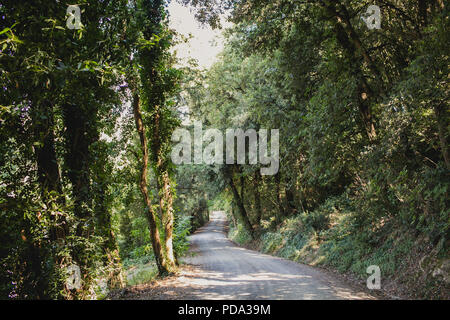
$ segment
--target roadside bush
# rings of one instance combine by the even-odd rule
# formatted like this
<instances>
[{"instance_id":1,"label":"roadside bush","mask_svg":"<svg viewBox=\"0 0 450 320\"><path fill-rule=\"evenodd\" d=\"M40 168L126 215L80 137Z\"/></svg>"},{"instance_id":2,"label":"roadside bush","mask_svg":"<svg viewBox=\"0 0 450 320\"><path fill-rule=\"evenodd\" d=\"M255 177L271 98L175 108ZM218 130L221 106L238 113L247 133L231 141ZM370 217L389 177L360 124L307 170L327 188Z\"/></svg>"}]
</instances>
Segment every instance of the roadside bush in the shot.
<instances>
[{"instance_id":1,"label":"roadside bush","mask_svg":"<svg viewBox=\"0 0 450 320\"><path fill-rule=\"evenodd\" d=\"M231 226L229 232L229 238L233 241L241 245L247 244L251 241L251 237L250 235L241 224L236 225L238 226Z\"/></svg>"},{"instance_id":2,"label":"roadside bush","mask_svg":"<svg viewBox=\"0 0 450 320\"><path fill-rule=\"evenodd\" d=\"M174 236L174 249L177 255L180 256L187 252L189 248L189 243L187 238L191 231L192 227L191 223L192 217L190 216L178 215L175 221Z\"/></svg>"}]
</instances>

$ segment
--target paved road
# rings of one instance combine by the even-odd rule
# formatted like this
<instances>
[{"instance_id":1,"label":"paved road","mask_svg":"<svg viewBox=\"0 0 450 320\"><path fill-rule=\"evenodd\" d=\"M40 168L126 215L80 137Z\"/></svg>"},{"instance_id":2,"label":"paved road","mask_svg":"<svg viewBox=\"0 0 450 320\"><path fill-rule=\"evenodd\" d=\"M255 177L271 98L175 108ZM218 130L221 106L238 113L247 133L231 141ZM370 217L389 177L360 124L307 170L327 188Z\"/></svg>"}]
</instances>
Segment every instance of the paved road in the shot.
<instances>
[{"instance_id":1,"label":"paved road","mask_svg":"<svg viewBox=\"0 0 450 320\"><path fill-rule=\"evenodd\" d=\"M192 257L185 259L186 263L194 264L196 271L184 277L189 299L280 299L292 300L313 299L372 299L367 294L358 291L329 274L305 265L242 248L237 246L225 237L224 228L226 221L223 212L214 212L211 217L211 222L191 236L190 240L192 245Z\"/></svg>"}]
</instances>

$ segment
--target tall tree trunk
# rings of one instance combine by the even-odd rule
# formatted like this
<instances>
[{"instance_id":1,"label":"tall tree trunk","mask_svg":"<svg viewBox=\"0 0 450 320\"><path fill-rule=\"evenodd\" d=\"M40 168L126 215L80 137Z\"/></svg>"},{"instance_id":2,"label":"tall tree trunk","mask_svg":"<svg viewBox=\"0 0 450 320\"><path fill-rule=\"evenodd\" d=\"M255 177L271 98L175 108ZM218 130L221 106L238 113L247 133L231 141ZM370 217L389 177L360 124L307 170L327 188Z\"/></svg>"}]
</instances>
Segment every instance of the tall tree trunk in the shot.
<instances>
[{"instance_id":1,"label":"tall tree trunk","mask_svg":"<svg viewBox=\"0 0 450 320\"><path fill-rule=\"evenodd\" d=\"M158 270L161 275L165 275L170 273L165 260L161 243L159 231L156 222L156 218L154 210L153 210L147 187L148 183L147 179L148 169L148 146L147 139L140 109L140 100L139 95L135 93L133 96L133 109L136 126L140 139L142 154L142 167L140 179L140 189L143 196L146 207L146 218L148 220L153 250Z\"/></svg>"},{"instance_id":2,"label":"tall tree trunk","mask_svg":"<svg viewBox=\"0 0 450 320\"><path fill-rule=\"evenodd\" d=\"M275 176L276 192L276 196L279 213L278 218L278 222L281 222L281 218L286 216L286 212L284 208L283 203L281 192L281 179L280 172L278 172Z\"/></svg>"},{"instance_id":3,"label":"tall tree trunk","mask_svg":"<svg viewBox=\"0 0 450 320\"><path fill-rule=\"evenodd\" d=\"M260 170L256 170L254 176L254 187L255 207L256 214L254 215L256 216L255 220L257 225L260 226L260 224L262 216L261 195L260 196L259 186L262 178L261 175Z\"/></svg>"},{"instance_id":4,"label":"tall tree trunk","mask_svg":"<svg viewBox=\"0 0 450 320\"><path fill-rule=\"evenodd\" d=\"M76 216L80 221L77 227L76 235L82 237L87 237L92 234L94 225L92 219L93 217L88 208L92 207L90 189L89 164L90 157L89 148L92 142L90 139L90 122L93 116L81 107L68 103L63 108L64 123L66 127L66 137L67 151L65 161L68 171L68 176L71 183L74 201L74 212Z\"/></svg>"},{"instance_id":5,"label":"tall tree trunk","mask_svg":"<svg viewBox=\"0 0 450 320\"><path fill-rule=\"evenodd\" d=\"M49 101L45 101L38 104L38 112L33 122L36 124L35 129L36 137L40 143L35 149L36 155L38 174L38 181L41 186L43 192L48 191L55 191L59 193L62 191L61 187L58 163L55 149L53 125L53 117L52 106Z\"/></svg>"},{"instance_id":6,"label":"tall tree trunk","mask_svg":"<svg viewBox=\"0 0 450 320\"><path fill-rule=\"evenodd\" d=\"M74 205L73 212L77 221L75 235L85 241L76 241L72 247L71 252L71 256L75 264L79 266L83 280L83 287L79 290L73 290L70 294L72 299L84 299L94 281L91 271L94 266L95 258L94 254L86 254L86 243L91 241L95 231L95 223L91 208L93 207L93 196L91 188L90 171L90 162L91 158L89 149L93 141L93 136L92 131L95 127L96 110L87 103L82 103L78 106L71 103L67 103L63 105L63 116L64 124L66 128L65 133L66 146L65 163L67 170L67 174L72 186L72 193Z\"/></svg>"},{"instance_id":7,"label":"tall tree trunk","mask_svg":"<svg viewBox=\"0 0 450 320\"><path fill-rule=\"evenodd\" d=\"M35 148L38 179L40 187L42 199L46 202L49 198L51 193L61 194L62 188L57 157L55 149L53 107L49 100L44 100L37 103L33 117L35 139L40 143ZM59 264L60 259L49 256L53 253L42 249L40 243L34 243L31 230L32 226L30 221L26 221L24 230L26 241L28 245L28 255L26 259L36 281L35 289L37 299L48 299L47 291L49 285L47 277L44 275L46 262L47 259L56 259L56 264ZM63 218L59 218L54 215L50 215L50 219L52 223L50 230L50 239L52 242L62 240L67 236L67 226ZM61 197L57 198L60 202Z\"/></svg>"},{"instance_id":8,"label":"tall tree trunk","mask_svg":"<svg viewBox=\"0 0 450 320\"><path fill-rule=\"evenodd\" d=\"M240 218L243 224L245 229L247 230L253 240L254 238L254 231L249 219L243 202L234 182L233 177L233 170L229 167L231 166L225 166L225 172L229 185L231 189L237 206L239 210L240 216Z\"/></svg>"},{"instance_id":9,"label":"tall tree trunk","mask_svg":"<svg viewBox=\"0 0 450 320\"><path fill-rule=\"evenodd\" d=\"M152 139L151 143L153 156L156 163L154 172L155 172L159 198L159 204L161 219L164 226L164 253L167 267L170 272L174 272L177 264L175 257L173 245L173 229L174 225L173 202L173 197L171 185L170 175L168 171L167 164L162 154L161 145L160 121L161 122L160 106L155 106L152 129Z\"/></svg>"},{"instance_id":10,"label":"tall tree trunk","mask_svg":"<svg viewBox=\"0 0 450 320\"><path fill-rule=\"evenodd\" d=\"M176 265L175 256L173 250L173 228L174 224L173 205L173 195L170 186L170 169L162 149L162 141L166 136L164 119L166 120L163 108L164 108L166 99L164 93L167 89L165 80L162 75L163 71L160 68L164 58L166 47L162 40L160 43L150 47L144 47L139 50L140 75L140 79L142 86L142 93L145 97L146 105L146 110L150 113L152 118L149 127L151 150L151 159L156 177L158 191L161 222L163 223L165 236L162 251L164 258L164 267L167 272L175 271ZM142 32L146 40L151 41L155 35L161 36L164 31L164 8L165 2L161 0L153 1L142 1L135 3L141 11L143 26Z\"/></svg>"},{"instance_id":11,"label":"tall tree trunk","mask_svg":"<svg viewBox=\"0 0 450 320\"><path fill-rule=\"evenodd\" d=\"M168 263L168 264L173 271L178 263L176 259L173 244L174 213L173 206L173 196L171 186L171 181L168 172L164 172L162 176L164 197L164 208L163 213L165 233L165 247Z\"/></svg>"},{"instance_id":12,"label":"tall tree trunk","mask_svg":"<svg viewBox=\"0 0 450 320\"><path fill-rule=\"evenodd\" d=\"M362 44L362 43L351 23L349 14L345 6L339 3L328 1L322 1L322 5L324 6L328 13L332 15L335 19L335 30L338 41L343 48L346 55L350 61L354 62L360 59L356 56L359 54L372 72L377 80L381 82L381 74L372 58ZM370 141L374 141L377 136L373 117L370 105L370 98L375 94L367 82L360 66L356 64L353 66L355 75L358 75L358 106L364 125L367 136ZM339 9L335 7L339 5Z\"/></svg>"},{"instance_id":13,"label":"tall tree trunk","mask_svg":"<svg viewBox=\"0 0 450 320\"><path fill-rule=\"evenodd\" d=\"M41 195L45 202L48 197L50 192L54 192L59 195L62 193L61 179L59 170L58 161L55 148L54 121L53 107L50 101L45 100L37 104L38 111L35 116L32 122L36 124L35 129L35 135L40 144L35 147L38 179L41 189ZM50 218L53 224L50 231L50 240L57 241L65 238L68 232L68 226L65 221L64 217L57 218L53 214ZM59 200L63 199L60 196Z\"/></svg>"},{"instance_id":14,"label":"tall tree trunk","mask_svg":"<svg viewBox=\"0 0 450 320\"><path fill-rule=\"evenodd\" d=\"M245 178L242 174L240 177L241 191L240 193L241 197L243 203L245 203L244 196L245 198Z\"/></svg>"},{"instance_id":15,"label":"tall tree trunk","mask_svg":"<svg viewBox=\"0 0 450 320\"><path fill-rule=\"evenodd\" d=\"M231 211L232 209L231 216L234 227L237 227L238 223L236 215L233 213L236 211L235 208L236 207L235 202L232 202L232 206Z\"/></svg>"}]
</instances>

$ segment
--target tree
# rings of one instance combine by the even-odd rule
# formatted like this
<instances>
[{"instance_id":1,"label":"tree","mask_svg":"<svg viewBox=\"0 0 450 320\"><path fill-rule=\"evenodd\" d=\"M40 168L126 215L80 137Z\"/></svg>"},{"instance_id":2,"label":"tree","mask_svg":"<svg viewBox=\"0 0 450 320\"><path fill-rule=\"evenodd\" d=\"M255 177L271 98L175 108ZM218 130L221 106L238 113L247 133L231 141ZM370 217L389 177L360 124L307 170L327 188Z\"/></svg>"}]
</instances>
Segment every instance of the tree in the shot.
<instances>
[{"instance_id":1,"label":"tree","mask_svg":"<svg viewBox=\"0 0 450 320\"><path fill-rule=\"evenodd\" d=\"M171 36L164 23L163 1L137 1L137 8L140 12L140 23L144 26L142 33L141 46L138 50L139 94L134 86L133 105L136 125L140 138L143 155L143 167L141 175L141 188L147 207L153 246L160 274L169 274L175 272L176 264L173 243L174 211L173 207L174 191L173 170L170 157L171 135L179 123L171 109L171 102L166 98L174 94L177 87L176 83L179 78L179 72L175 69L170 67L170 56L168 52L171 41ZM156 221L156 215L152 208L147 189L147 170L149 158L150 159L156 179L159 201L159 211L164 230L164 245L162 245ZM147 150L148 146L151 151L150 155ZM141 112L141 106L145 113Z\"/></svg>"}]
</instances>

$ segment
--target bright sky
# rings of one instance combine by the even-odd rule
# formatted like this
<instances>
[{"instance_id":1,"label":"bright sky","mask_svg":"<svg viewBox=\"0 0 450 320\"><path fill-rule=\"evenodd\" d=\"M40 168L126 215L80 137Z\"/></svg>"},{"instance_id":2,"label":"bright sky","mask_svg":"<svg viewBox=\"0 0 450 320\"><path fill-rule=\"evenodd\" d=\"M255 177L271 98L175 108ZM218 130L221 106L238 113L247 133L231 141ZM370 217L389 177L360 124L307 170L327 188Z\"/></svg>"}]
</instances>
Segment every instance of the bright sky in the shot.
<instances>
[{"instance_id":1,"label":"bright sky","mask_svg":"<svg viewBox=\"0 0 450 320\"><path fill-rule=\"evenodd\" d=\"M169 19L170 23L170 27L186 37L190 34L193 36L189 42L180 44L173 49L177 51L178 57L185 61L191 58L197 59L200 67L209 68L216 60L217 54L221 52L223 48L223 43L220 30L213 30L207 25L203 26L197 21L196 21L193 13L191 13L190 8L182 5L172 0L168 9L170 14Z\"/></svg>"}]
</instances>

